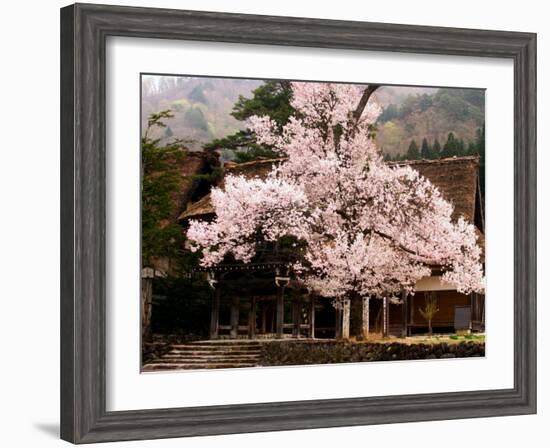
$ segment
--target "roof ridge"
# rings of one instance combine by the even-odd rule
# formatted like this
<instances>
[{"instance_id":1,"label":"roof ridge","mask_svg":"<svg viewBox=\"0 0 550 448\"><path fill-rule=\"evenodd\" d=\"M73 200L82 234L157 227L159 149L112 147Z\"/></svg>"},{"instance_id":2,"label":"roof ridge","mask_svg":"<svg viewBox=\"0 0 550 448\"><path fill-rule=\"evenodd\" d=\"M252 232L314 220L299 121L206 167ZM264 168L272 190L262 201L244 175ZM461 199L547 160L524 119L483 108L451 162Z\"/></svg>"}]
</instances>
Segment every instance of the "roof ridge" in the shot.
<instances>
[{"instance_id":1,"label":"roof ridge","mask_svg":"<svg viewBox=\"0 0 550 448\"><path fill-rule=\"evenodd\" d=\"M390 165L397 165L404 164L408 165L421 164L428 164L447 163L469 161L474 161L479 162L481 156L477 155L470 155L466 156L455 156L443 158L433 159L426 159L408 160L388 161L384 162Z\"/></svg>"},{"instance_id":2,"label":"roof ridge","mask_svg":"<svg viewBox=\"0 0 550 448\"><path fill-rule=\"evenodd\" d=\"M434 159L399 160L397 161L386 161L385 163L389 165L396 165L405 164L409 165L414 164L428 164L447 163L467 161L480 161L480 155L468 155L466 156L456 156ZM261 159L240 163L231 161L225 162L223 167L228 170L231 170L256 165L272 163L283 161L287 159L287 157L279 157L277 158Z\"/></svg>"}]
</instances>

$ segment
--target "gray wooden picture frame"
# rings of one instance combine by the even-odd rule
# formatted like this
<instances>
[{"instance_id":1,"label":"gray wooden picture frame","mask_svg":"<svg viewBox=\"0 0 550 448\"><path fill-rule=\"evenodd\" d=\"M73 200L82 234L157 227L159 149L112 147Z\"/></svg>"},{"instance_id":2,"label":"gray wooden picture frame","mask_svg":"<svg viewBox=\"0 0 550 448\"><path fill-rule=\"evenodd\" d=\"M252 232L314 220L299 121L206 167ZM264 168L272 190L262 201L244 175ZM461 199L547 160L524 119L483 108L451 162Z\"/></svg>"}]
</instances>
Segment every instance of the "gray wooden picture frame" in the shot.
<instances>
[{"instance_id":1,"label":"gray wooden picture frame","mask_svg":"<svg viewBox=\"0 0 550 448\"><path fill-rule=\"evenodd\" d=\"M61 9L61 438L76 443L82 443L359 425L526 414L536 413L536 34L448 28L157 9L77 4ZM105 355L106 266L105 237L106 228L105 187L105 49L107 36L117 36L311 47L508 58L514 62L514 258L514 387L510 389L363 398L339 399L110 412L106 411Z\"/></svg>"}]
</instances>

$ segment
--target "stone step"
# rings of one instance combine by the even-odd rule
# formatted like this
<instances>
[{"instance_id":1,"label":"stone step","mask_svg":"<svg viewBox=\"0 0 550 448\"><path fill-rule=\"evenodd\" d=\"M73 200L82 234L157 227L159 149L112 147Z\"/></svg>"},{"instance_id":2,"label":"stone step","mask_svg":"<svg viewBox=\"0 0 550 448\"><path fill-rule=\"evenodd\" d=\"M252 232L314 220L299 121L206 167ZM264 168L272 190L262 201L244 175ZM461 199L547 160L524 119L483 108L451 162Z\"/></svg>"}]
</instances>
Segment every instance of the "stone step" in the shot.
<instances>
[{"instance_id":1,"label":"stone step","mask_svg":"<svg viewBox=\"0 0 550 448\"><path fill-rule=\"evenodd\" d=\"M203 363L205 364L173 363L175 364L161 362L151 363L144 365L142 370L145 371L168 370L191 369L213 369L232 368L255 367L258 365L251 363L247 364L231 363Z\"/></svg>"},{"instance_id":2,"label":"stone step","mask_svg":"<svg viewBox=\"0 0 550 448\"><path fill-rule=\"evenodd\" d=\"M226 359L224 358L212 360L204 359L197 359L175 358L166 358L164 357L154 362L159 362L173 364L215 364L222 363L249 364L253 364L257 363L258 359Z\"/></svg>"},{"instance_id":3,"label":"stone step","mask_svg":"<svg viewBox=\"0 0 550 448\"><path fill-rule=\"evenodd\" d=\"M259 345L262 343L258 340L244 339L212 339L208 340L202 340L190 341L185 344L204 344L217 345L215 344L223 345L242 344L255 345Z\"/></svg>"},{"instance_id":4,"label":"stone step","mask_svg":"<svg viewBox=\"0 0 550 448\"><path fill-rule=\"evenodd\" d=\"M191 349L196 349L200 348L206 350L232 350L236 349L253 350L259 350L263 347L259 344L232 344L228 345L208 344L175 344L171 346L173 347Z\"/></svg>"},{"instance_id":5,"label":"stone step","mask_svg":"<svg viewBox=\"0 0 550 448\"><path fill-rule=\"evenodd\" d=\"M154 361L154 363L179 364L196 364L200 365L207 364L222 364L226 363L237 364L259 364L259 360L240 360L230 359L208 360L204 360L176 359L169 359L163 358Z\"/></svg>"},{"instance_id":6,"label":"stone step","mask_svg":"<svg viewBox=\"0 0 550 448\"><path fill-rule=\"evenodd\" d=\"M261 345L258 341L235 340L214 340L212 341L198 341L171 345L170 351L165 354L158 359L147 364L143 368L144 371L153 371L183 369L212 369L246 367L253 367L258 365L261 357Z\"/></svg>"},{"instance_id":7,"label":"stone step","mask_svg":"<svg viewBox=\"0 0 550 448\"><path fill-rule=\"evenodd\" d=\"M173 349L168 352L173 354L190 355L206 355L213 356L229 354L232 355L260 355L262 351L244 350L238 350L226 351L222 350L218 351L210 350L211 351L201 350L189 350Z\"/></svg>"},{"instance_id":8,"label":"stone step","mask_svg":"<svg viewBox=\"0 0 550 448\"><path fill-rule=\"evenodd\" d=\"M243 345L220 346L216 345L200 345L196 344L192 345L185 345L175 344L170 347L175 348L189 350L249 350L261 350L261 346Z\"/></svg>"},{"instance_id":9,"label":"stone step","mask_svg":"<svg viewBox=\"0 0 550 448\"><path fill-rule=\"evenodd\" d=\"M180 359L192 361L216 362L221 360L240 361L251 361L253 362L258 360L261 358L258 356L249 356L245 357L229 356L218 356L214 357L196 356L187 356L169 355L165 355L158 359Z\"/></svg>"},{"instance_id":10,"label":"stone step","mask_svg":"<svg viewBox=\"0 0 550 448\"><path fill-rule=\"evenodd\" d=\"M162 356L168 358L191 359L218 359L222 358L243 359L259 359L261 355L257 354L241 354L237 355L229 354L218 354L214 355L204 354L186 354L170 352Z\"/></svg>"}]
</instances>

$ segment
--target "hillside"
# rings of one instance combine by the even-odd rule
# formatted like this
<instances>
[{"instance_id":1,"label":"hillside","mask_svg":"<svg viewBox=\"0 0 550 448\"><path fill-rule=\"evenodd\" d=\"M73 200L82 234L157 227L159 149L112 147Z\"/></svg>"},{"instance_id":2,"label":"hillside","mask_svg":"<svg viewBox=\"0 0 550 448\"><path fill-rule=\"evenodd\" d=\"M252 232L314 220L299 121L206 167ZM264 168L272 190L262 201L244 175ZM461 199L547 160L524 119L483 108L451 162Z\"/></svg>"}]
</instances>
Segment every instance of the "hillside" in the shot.
<instances>
[{"instance_id":1,"label":"hillside","mask_svg":"<svg viewBox=\"0 0 550 448\"><path fill-rule=\"evenodd\" d=\"M446 140L448 135L451 131L458 140L462 139L467 143L476 139L476 131L484 125L484 91L471 89L445 89L441 88L431 94L426 93L409 95L400 101L389 102L385 105L384 110L378 121L377 143L385 154L393 156L406 153L412 139L419 145L424 137L431 143L437 138L442 145Z\"/></svg>"},{"instance_id":2,"label":"hillside","mask_svg":"<svg viewBox=\"0 0 550 448\"><path fill-rule=\"evenodd\" d=\"M437 138L442 146L445 142L448 134L452 131L458 140L463 139L465 144L476 139L476 131L484 125L484 91L477 89L459 89L395 86L383 86L375 93L375 97L384 110L378 121L377 142L384 154L393 156L405 154L412 139L420 146L424 137L431 144ZM244 123L229 115L240 95L248 98L252 97L252 91L264 82L257 80L218 78L159 76L144 76L142 86L142 122L145 127L149 114L170 108L174 113L174 117L166 123L167 127L159 131L155 137L170 139L176 138L185 140L191 149L200 150L203 144L231 135L244 128Z\"/></svg>"},{"instance_id":3,"label":"hillside","mask_svg":"<svg viewBox=\"0 0 550 448\"><path fill-rule=\"evenodd\" d=\"M250 96L252 91L262 83L262 81L241 79L217 79L189 77L152 76L144 76L142 83L142 105L141 116L144 129L149 115L162 110L171 109L175 117L166 122L167 126L154 137L178 138L189 142L187 146L197 151L204 144L215 138L220 138L244 128L243 123L232 117L230 113L239 95Z\"/></svg>"}]
</instances>

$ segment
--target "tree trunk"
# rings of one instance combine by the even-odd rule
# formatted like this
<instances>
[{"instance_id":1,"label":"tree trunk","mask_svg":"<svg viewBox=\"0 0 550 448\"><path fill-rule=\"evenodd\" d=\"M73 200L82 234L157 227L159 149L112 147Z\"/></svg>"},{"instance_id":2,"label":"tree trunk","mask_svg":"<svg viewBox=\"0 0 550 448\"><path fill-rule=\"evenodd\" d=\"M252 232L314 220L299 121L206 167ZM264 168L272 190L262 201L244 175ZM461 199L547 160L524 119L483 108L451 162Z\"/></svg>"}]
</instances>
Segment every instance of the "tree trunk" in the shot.
<instances>
[{"instance_id":1,"label":"tree trunk","mask_svg":"<svg viewBox=\"0 0 550 448\"><path fill-rule=\"evenodd\" d=\"M345 340L349 339L350 335L350 300L351 299L347 298L343 300L342 317L342 339L346 339Z\"/></svg>"},{"instance_id":2,"label":"tree trunk","mask_svg":"<svg viewBox=\"0 0 550 448\"><path fill-rule=\"evenodd\" d=\"M370 297L367 296L363 297L357 294L353 294L350 298L350 332L351 336L355 336L358 340L364 340L368 338L370 330L369 323L369 318Z\"/></svg>"},{"instance_id":3,"label":"tree trunk","mask_svg":"<svg viewBox=\"0 0 550 448\"><path fill-rule=\"evenodd\" d=\"M429 337L432 337L433 333L432 328L432 321L430 318L428 321L428 326L429 334L428 332Z\"/></svg>"},{"instance_id":4,"label":"tree trunk","mask_svg":"<svg viewBox=\"0 0 550 448\"><path fill-rule=\"evenodd\" d=\"M337 307L336 309L335 307L335 338L337 339L341 339L342 337L342 311L341 307Z\"/></svg>"}]
</instances>

